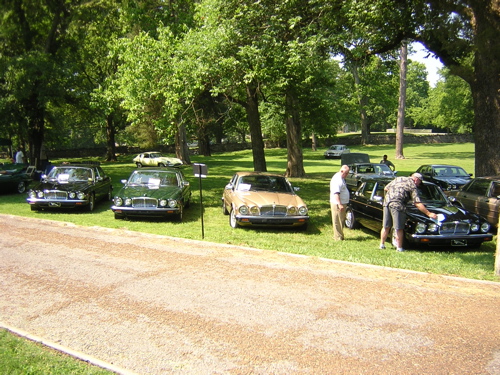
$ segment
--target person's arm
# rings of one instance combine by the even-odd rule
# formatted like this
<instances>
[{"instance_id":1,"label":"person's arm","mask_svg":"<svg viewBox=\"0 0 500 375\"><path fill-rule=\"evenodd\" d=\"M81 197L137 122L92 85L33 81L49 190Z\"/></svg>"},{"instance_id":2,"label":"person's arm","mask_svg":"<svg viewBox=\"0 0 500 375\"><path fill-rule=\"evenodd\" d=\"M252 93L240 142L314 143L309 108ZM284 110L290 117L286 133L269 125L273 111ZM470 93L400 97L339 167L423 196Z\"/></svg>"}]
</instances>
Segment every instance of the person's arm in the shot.
<instances>
[{"instance_id":1,"label":"person's arm","mask_svg":"<svg viewBox=\"0 0 500 375\"><path fill-rule=\"evenodd\" d=\"M415 205L419 211L420 211L430 218L434 219L438 218L436 214L429 211L423 203L418 202L418 204L416 201Z\"/></svg>"}]
</instances>

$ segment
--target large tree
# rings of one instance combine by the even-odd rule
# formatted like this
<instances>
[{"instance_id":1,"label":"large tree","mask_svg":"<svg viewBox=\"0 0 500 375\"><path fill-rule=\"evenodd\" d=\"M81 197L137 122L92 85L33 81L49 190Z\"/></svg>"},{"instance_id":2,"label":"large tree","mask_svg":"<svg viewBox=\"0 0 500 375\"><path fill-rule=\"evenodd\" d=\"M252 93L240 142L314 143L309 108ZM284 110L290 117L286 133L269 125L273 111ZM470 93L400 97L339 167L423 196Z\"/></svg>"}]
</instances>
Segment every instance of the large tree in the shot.
<instances>
[{"instance_id":1,"label":"large tree","mask_svg":"<svg viewBox=\"0 0 500 375\"><path fill-rule=\"evenodd\" d=\"M430 51L440 58L444 65L448 67L451 73L462 78L470 85L472 94L474 110L474 127L473 131L476 147L476 153L475 176L500 175L500 105L500 0L414 0L416 21L421 26L414 35L414 39L419 41Z\"/></svg>"}]
</instances>

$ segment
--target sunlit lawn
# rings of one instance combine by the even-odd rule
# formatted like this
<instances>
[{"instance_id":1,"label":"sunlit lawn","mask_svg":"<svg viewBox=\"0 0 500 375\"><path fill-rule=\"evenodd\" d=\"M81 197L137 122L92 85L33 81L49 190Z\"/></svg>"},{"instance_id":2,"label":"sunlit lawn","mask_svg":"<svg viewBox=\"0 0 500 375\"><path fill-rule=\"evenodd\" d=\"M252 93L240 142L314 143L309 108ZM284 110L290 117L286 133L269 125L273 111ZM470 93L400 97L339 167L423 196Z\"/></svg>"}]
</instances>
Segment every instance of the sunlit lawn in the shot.
<instances>
[{"instance_id":1,"label":"sunlit lawn","mask_svg":"<svg viewBox=\"0 0 500 375\"><path fill-rule=\"evenodd\" d=\"M454 248L435 250L414 250L399 254L389 246L387 250L378 250L378 234L367 230L346 230L346 242L333 242L329 207L329 179L340 167L340 160L325 160L323 154L324 148L314 152L304 148L304 167L308 177L300 179L292 178L291 182L302 189L298 192L309 206L311 220L308 230L304 232L290 230L230 228L227 216L222 214L221 197L223 189L234 172L241 170L253 170L251 150L219 154L208 157L197 155L192 157L192 162L207 164L209 177L200 180L194 177L191 165L184 167L184 171L191 184L193 195L191 207L185 211L185 217L183 223L139 220L115 220L108 202L99 203L93 213L77 212L32 212L23 195L0 195L0 213L71 222L87 226L98 226L136 231L279 251L435 273L487 280L499 280L493 275L495 243L484 244L479 251L458 251ZM404 145L405 160L394 160L394 146L360 146L351 148L351 152L367 152L372 161L378 162L385 153L398 169L398 175L405 176L413 172L422 164L431 163L457 164L463 167L470 173L474 173L474 144L462 144ZM117 163L103 163L103 167L112 178L115 191L121 186L120 180L126 178L134 168L131 155L122 155ZM267 171L284 173L287 163L285 149L266 149ZM202 204L203 208L204 239L202 235L201 208ZM203 202L200 202L200 181L202 186Z\"/></svg>"}]
</instances>

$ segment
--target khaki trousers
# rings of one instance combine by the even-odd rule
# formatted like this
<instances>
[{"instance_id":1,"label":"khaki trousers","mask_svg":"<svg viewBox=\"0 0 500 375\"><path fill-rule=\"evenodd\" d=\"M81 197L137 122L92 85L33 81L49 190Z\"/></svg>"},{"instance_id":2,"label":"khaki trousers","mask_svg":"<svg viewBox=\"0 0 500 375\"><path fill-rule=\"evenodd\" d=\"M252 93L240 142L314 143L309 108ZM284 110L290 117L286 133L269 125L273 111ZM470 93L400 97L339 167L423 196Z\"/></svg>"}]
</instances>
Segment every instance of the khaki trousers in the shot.
<instances>
[{"instance_id":1,"label":"khaki trousers","mask_svg":"<svg viewBox=\"0 0 500 375\"><path fill-rule=\"evenodd\" d=\"M333 228L334 236L334 240L344 240L344 236L343 229L345 224L346 212L345 207L344 205L344 210L339 210L337 204L331 203L331 211Z\"/></svg>"}]
</instances>

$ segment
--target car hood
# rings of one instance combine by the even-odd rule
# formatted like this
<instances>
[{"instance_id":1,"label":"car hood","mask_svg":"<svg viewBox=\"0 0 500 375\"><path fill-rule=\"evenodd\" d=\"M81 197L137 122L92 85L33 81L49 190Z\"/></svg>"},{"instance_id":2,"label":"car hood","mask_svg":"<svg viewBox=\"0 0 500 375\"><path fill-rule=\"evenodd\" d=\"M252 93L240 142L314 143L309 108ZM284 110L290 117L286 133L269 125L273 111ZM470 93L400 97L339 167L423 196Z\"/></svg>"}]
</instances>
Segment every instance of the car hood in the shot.
<instances>
[{"instance_id":1,"label":"car hood","mask_svg":"<svg viewBox=\"0 0 500 375\"><path fill-rule=\"evenodd\" d=\"M173 186L163 187L158 188L157 186L153 185L146 185L142 186L128 186L122 187L116 195L123 198L146 197L154 198L158 199L163 198L176 198L179 194L181 190L177 187Z\"/></svg>"},{"instance_id":2,"label":"car hood","mask_svg":"<svg viewBox=\"0 0 500 375\"><path fill-rule=\"evenodd\" d=\"M434 177L434 180L444 182L449 184L458 185L463 185L467 183L470 179L466 178L458 177Z\"/></svg>"},{"instance_id":3,"label":"car hood","mask_svg":"<svg viewBox=\"0 0 500 375\"><path fill-rule=\"evenodd\" d=\"M479 216L473 213L467 211L460 207L452 205L444 206L434 206L428 203L425 203L426 208L431 212L444 215L444 222L459 221L475 221L480 220ZM424 222L433 221L421 212L413 205L407 207L407 213L412 216Z\"/></svg>"},{"instance_id":4,"label":"car hood","mask_svg":"<svg viewBox=\"0 0 500 375\"><path fill-rule=\"evenodd\" d=\"M83 191L93 184L86 182L64 183L59 182L55 181L53 182L41 182L33 187L32 190L49 190L72 191Z\"/></svg>"},{"instance_id":5,"label":"car hood","mask_svg":"<svg viewBox=\"0 0 500 375\"><path fill-rule=\"evenodd\" d=\"M296 206L305 205L301 198L296 195L287 193L267 192L237 192L236 195L241 201L247 205L254 205L258 206L271 205Z\"/></svg>"},{"instance_id":6,"label":"car hood","mask_svg":"<svg viewBox=\"0 0 500 375\"><path fill-rule=\"evenodd\" d=\"M341 164L346 165L357 163L370 163L370 159L368 154L364 153L346 153L348 154L343 154L341 157Z\"/></svg>"}]
</instances>

